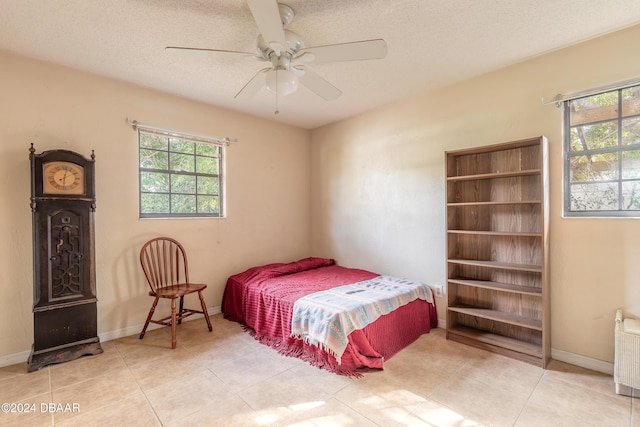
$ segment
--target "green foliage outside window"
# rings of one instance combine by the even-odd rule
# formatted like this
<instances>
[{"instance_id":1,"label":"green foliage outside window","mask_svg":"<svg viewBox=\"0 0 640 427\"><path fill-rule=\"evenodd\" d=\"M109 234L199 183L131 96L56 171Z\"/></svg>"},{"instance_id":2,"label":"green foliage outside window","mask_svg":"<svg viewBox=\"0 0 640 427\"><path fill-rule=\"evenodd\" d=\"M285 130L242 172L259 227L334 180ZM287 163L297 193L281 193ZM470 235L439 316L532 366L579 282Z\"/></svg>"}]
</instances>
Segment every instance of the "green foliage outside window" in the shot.
<instances>
[{"instance_id":1,"label":"green foliage outside window","mask_svg":"<svg viewBox=\"0 0 640 427\"><path fill-rule=\"evenodd\" d=\"M140 217L195 217L202 216L222 217L221 171L221 147L209 143L151 133L139 130L140 208Z\"/></svg>"},{"instance_id":2,"label":"green foliage outside window","mask_svg":"<svg viewBox=\"0 0 640 427\"><path fill-rule=\"evenodd\" d=\"M606 92L565 102L567 127L565 134L566 157L565 204L565 213L570 214L601 216L637 216L640 212L640 85Z\"/></svg>"}]
</instances>

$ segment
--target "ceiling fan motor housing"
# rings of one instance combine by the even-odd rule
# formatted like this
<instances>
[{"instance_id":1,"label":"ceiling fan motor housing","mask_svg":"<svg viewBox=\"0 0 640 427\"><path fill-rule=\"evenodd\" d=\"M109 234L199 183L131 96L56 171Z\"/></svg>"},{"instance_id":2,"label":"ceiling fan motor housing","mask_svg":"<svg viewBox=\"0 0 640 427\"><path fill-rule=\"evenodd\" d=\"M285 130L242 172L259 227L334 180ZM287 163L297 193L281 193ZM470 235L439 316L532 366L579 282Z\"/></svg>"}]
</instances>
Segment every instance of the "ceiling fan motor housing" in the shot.
<instances>
[{"instance_id":1,"label":"ceiling fan motor housing","mask_svg":"<svg viewBox=\"0 0 640 427\"><path fill-rule=\"evenodd\" d=\"M327 101L337 99L342 93L339 89L307 67L308 63L325 63L329 62L377 59L385 58L387 47L383 39L368 40L308 47L299 35L284 28L293 21L295 13L291 7L273 0L246 0L260 33L256 40L256 58L269 63L269 67L260 69L234 97L245 101L256 95L264 86L282 96L295 92L299 83ZM230 54L246 56L255 56L248 52L173 46L169 46L164 49L170 52L200 52L208 54ZM305 62L299 65L295 62Z\"/></svg>"},{"instance_id":2,"label":"ceiling fan motor housing","mask_svg":"<svg viewBox=\"0 0 640 427\"><path fill-rule=\"evenodd\" d=\"M296 55L298 51L299 51L305 47L305 44L301 36L293 32L288 30L284 30L286 42L287 42L286 50L290 55L292 57ZM275 52L264 40L263 36L259 35L256 41L258 54L266 60L271 61L270 57L273 52Z\"/></svg>"}]
</instances>

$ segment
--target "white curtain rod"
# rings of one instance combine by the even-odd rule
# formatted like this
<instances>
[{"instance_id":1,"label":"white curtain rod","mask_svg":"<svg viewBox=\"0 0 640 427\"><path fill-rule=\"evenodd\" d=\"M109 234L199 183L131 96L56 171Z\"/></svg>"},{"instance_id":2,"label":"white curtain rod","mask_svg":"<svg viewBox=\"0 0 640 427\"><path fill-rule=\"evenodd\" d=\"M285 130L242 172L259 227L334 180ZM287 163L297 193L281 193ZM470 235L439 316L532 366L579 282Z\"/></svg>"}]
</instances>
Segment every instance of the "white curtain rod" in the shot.
<instances>
[{"instance_id":1,"label":"white curtain rod","mask_svg":"<svg viewBox=\"0 0 640 427\"><path fill-rule=\"evenodd\" d=\"M194 134L185 132L162 128L156 126L140 123L136 120L131 121L127 118L127 123L132 126L133 130L135 131L139 129L145 131L150 131L164 135L179 138L186 138L197 141L229 146L230 144L239 142L236 140L232 140L227 137L226 138L212 137Z\"/></svg>"},{"instance_id":2,"label":"white curtain rod","mask_svg":"<svg viewBox=\"0 0 640 427\"><path fill-rule=\"evenodd\" d=\"M634 79L608 86L573 93L564 95L559 93L553 99L549 101L545 101L543 96L541 99L543 105L556 104L557 107L560 107L564 101L572 100L574 99L581 98L598 94L605 92L626 88L632 86L640 85L640 79Z\"/></svg>"}]
</instances>

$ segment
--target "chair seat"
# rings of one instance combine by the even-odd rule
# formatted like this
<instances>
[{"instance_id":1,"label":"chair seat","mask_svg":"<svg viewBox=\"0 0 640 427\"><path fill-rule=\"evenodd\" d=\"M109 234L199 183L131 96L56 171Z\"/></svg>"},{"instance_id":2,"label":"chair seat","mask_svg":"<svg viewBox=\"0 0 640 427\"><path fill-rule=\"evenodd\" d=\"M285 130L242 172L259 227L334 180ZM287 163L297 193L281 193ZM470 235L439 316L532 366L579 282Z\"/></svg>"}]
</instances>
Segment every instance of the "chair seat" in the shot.
<instances>
[{"instance_id":1,"label":"chair seat","mask_svg":"<svg viewBox=\"0 0 640 427\"><path fill-rule=\"evenodd\" d=\"M186 295L192 293L204 290L208 286L205 284L183 283L169 286L159 289L155 293L150 290L149 295L153 296L157 296L163 298L174 298Z\"/></svg>"}]
</instances>

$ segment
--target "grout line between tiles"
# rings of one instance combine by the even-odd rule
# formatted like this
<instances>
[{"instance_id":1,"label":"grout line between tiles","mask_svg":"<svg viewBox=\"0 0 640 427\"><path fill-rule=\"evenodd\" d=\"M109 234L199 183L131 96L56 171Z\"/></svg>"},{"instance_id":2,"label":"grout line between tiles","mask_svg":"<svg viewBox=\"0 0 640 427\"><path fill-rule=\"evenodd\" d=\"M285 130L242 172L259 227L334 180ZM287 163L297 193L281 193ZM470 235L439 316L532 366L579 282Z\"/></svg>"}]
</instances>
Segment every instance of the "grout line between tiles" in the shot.
<instances>
[{"instance_id":1,"label":"grout line between tiles","mask_svg":"<svg viewBox=\"0 0 640 427\"><path fill-rule=\"evenodd\" d=\"M433 401L443 405L443 406L447 406L432 398L432 397L443 385L457 374L471 362L468 361L463 363L458 367L458 368L452 371L450 375L449 375L445 378L437 385L434 388L431 392L427 394L426 398L428 398Z\"/></svg>"},{"instance_id":2,"label":"grout line between tiles","mask_svg":"<svg viewBox=\"0 0 640 427\"><path fill-rule=\"evenodd\" d=\"M46 366L47 371L48 375L49 389L49 402L53 402L53 393L52 384L51 371L50 366ZM55 426L55 417L53 413L54 412L51 412L50 417L50 425Z\"/></svg>"},{"instance_id":3,"label":"grout line between tiles","mask_svg":"<svg viewBox=\"0 0 640 427\"><path fill-rule=\"evenodd\" d=\"M147 395L140 384L138 380L133 373L131 369L132 367L127 363L126 359L120 350L120 349L115 343L114 345L115 349L118 353L126 367L128 372L132 377L143 396L146 402L160 426L165 426L150 401Z\"/></svg>"},{"instance_id":4,"label":"grout line between tiles","mask_svg":"<svg viewBox=\"0 0 640 427\"><path fill-rule=\"evenodd\" d=\"M538 379L538 380L535 385L532 389L527 398L527 399L520 410L517 416L512 425L516 426L522 414L528 405L531 399L531 398L539 386L543 379L547 373L543 368L543 372Z\"/></svg>"}]
</instances>

